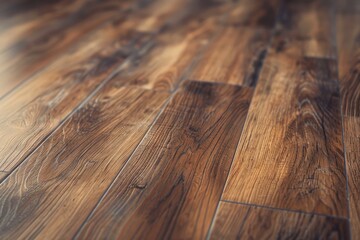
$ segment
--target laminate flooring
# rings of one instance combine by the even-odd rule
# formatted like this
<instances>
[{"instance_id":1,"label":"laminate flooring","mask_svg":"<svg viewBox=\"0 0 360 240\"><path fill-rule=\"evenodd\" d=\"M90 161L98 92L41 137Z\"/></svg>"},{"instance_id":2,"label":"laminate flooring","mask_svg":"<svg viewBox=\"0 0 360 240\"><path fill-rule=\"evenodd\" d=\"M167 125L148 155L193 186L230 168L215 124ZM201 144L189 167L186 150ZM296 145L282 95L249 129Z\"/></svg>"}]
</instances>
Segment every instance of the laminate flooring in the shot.
<instances>
[{"instance_id":1,"label":"laminate flooring","mask_svg":"<svg viewBox=\"0 0 360 240\"><path fill-rule=\"evenodd\" d=\"M360 239L360 1L354 0L15 0L0 2L0 239L293 239Z\"/></svg>"}]
</instances>

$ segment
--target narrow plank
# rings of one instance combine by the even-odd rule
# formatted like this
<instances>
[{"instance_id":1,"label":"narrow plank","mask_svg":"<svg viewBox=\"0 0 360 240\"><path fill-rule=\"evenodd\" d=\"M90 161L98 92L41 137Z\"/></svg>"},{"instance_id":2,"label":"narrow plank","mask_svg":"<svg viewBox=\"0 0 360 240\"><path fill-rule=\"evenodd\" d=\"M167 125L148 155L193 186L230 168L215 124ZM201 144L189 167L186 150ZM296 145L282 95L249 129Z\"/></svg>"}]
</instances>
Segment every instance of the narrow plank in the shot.
<instances>
[{"instance_id":1,"label":"narrow plank","mask_svg":"<svg viewBox=\"0 0 360 240\"><path fill-rule=\"evenodd\" d=\"M138 11L134 17L128 20L117 21L111 22L93 34L80 45L57 60L46 69L0 101L0 157L0 171L10 172L37 146L46 138L63 119L67 116L94 90L115 71L120 71L125 59L131 57L135 58L143 53L142 49L146 46L152 37L152 33L136 31L136 27L145 27L150 30L160 29L172 15L161 8L161 4L165 1L160 0L142 11ZM176 5L163 4L165 9L174 12ZM159 14L153 14L153 7L159 8ZM143 25L150 18L152 24Z\"/></svg>"},{"instance_id":2,"label":"narrow plank","mask_svg":"<svg viewBox=\"0 0 360 240\"><path fill-rule=\"evenodd\" d=\"M48 65L66 51L69 47L74 45L90 32L103 23L116 16L120 19L127 8L126 9L125 4L113 4L106 1L91 5L73 16L69 17L60 24L50 25L45 33L41 34L34 34L22 39L18 40L16 44L8 51L2 54L0 59L1 63L0 70L0 75L4 77L1 79L0 98L20 84L25 81L31 76Z\"/></svg>"},{"instance_id":3,"label":"narrow plank","mask_svg":"<svg viewBox=\"0 0 360 240\"><path fill-rule=\"evenodd\" d=\"M273 51L285 53L296 56L301 55L309 57L331 58L336 60L336 37L335 28L336 24L335 17L335 4L333 0L309 0L305 2L298 0L293 0L291 1L284 1L276 31L274 38L274 42L277 44L273 46Z\"/></svg>"},{"instance_id":4,"label":"narrow plank","mask_svg":"<svg viewBox=\"0 0 360 240\"><path fill-rule=\"evenodd\" d=\"M168 93L161 93L132 88L118 88L107 85L84 106L78 111L59 129L25 162L10 175L0 186L0 239L71 239L101 197L103 193L109 186L120 169L124 164L145 134L153 120L168 97Z\"/></svg>"},{"instance_id":5,"label":"narrow plank","mask_svg":"<svg viewBox=\"0 0 360 240\"><path fill-rule=\"evenodd\" d=\"M336 60L304 57L295 58L291 56L274 54L268 56L250 107L248 117L229 178L224 192L223 199L228 200L282 208L347 217L346 182L343 153L339 87L337 81Z\"/></svg>"},{"instance_id":6,"label":"narrow plank","mask_svg":"<svg viewBox=\"0 0 360 240\"><path fill-rule=\"evenodd\" d=\"M65 19L70 16L74 13L79 11L89 2L86 0L77 0L73 1L59 1L51 6L47 5L43 8L32 8L33 11L29 11L28 14L16 14L14 17L6 16L10 14L3 14L7 17L1 21L0 30L0 52L10 48L10 47L20 39L27 38L25 37L37 33L37 34L45 30L50 26L54 24ZM19 7L19 5L14 6L15 12ZM19 8L27 9L27 7L25 6ZM28 1L27 5L32 5Z\"/></svg>"},{"instance_id":7,"label":"narrow plank","mask_svg":"<svg viewBox=\"0 0 360 240\"><path fill-rule=\"evenodd\" d=\"M360 4L350 0L338 1L337 24L338 65L342 99L343 126L344 136L344 143L346 158L349 193L350 209L350 218L352 239L360 239L360 210L358 202L360 198L360 177L359 173L360 169L360 101L360 41L359 37L360 33L360 28L358 23L360 20Z\"/></svg>"},{"instance_id":8,"label":"narrow plank","mask_svg":"<svg viewBox=\"0 0 360 240\"><path fill-rule=\"evenodd\" d=\"M229 18L226 25L221 31L216 39L209 45L196 66L192 71L189 78L204 81L210 81L244 85L247 86L255 86L259 69L266 54L266 49L270 41L276 17L276 13L278 8L278 1L274 0L270 1L240 1L235 5L233 9L229 14Z\"/></svg>"},{"instance_id":9,"label":"narrow plank","mask_svg":"<svg viewBox=\"0 0 360 240\"><path fill-rule=\"evenodd\" d=\"M343 119L344 133L344 141L346 153L347 166L347 170L349 185L350 207L350 217L351 227L352 239L360 239L360 208L359 204L360 192L360 144L360 117L346 117L346 115Z\"/></svg>"},{"instance_id":10,"label":"narrow plank","mask_svg":"<svg viewBox=\"0 0 360 240\"><path fill-rule=\"evenodd\" d=\"M227 0L223 2L215 4L192 4L189 8L187 17L180 21L172 27L165 30L156 35L153 41L153 48L133 65L127 66L127 69L118 74L115 78L118 85L125 86L136 86L159 91L174 91L182 80L187 78L188 73L197 61L197 57L201 54L204 49L218 32L224 19L226 10L229 10L233 4Z\"/></svg>"},{"instance_id":11,"label":"narrow plank","mask_svg":"<svg viewBox=\"0 0 360 240\"><path fill-rule=\"evenodd\" d=\"M341 85L342 103L343 115L350 116L360 117L360 41L359 37L360 33L360 25L357 23L360 22L360 12L349 12L345 10L339 12L337 15L337 37L339 69L339 77Z\"/></svg>"},{"instance_id":12,"label":"narrow plank","mask_svg":"<svg viewBox=\"0 0 360 240\"><path fill-rule=\"evenodd\" d=\"M240 136L252 93L251 89L225 85L218 85L190 81L185 83L183 87L172 99L158 119L103 199L85 224L78 236L81 239L103 239L107 238L116 239L204 239L209 228L225 183L237 142Z\"/></svg>"},{"instance_id":13,"label":"narrow plank","mask_svg":"<svg viewBox=\"0 0 360 240\"><path fill-rule=\"evenodd\" d=\"M221 202L219 209L216 215L215 222L211 234L210 239L279 239L305 239L309 240L328 239L349 239L348 224L347 220L309 214L282 211L244 205Z\"/></svg>"}]
</instances>

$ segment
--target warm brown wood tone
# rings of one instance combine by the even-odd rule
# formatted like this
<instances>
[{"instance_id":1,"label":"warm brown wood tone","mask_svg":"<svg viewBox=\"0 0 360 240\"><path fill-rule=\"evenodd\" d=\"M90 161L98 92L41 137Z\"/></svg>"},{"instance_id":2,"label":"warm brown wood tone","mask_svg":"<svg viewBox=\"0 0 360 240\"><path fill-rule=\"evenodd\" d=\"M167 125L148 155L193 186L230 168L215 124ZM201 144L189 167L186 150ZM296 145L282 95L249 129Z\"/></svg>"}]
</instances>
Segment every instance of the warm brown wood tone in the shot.
<instances>
[{"instance_id":1,"label":"warm brown wood tone","mask_svg":"<svg viewBox=\"0 0 360 240\"><path fill-rule=\"evenodd\" d=\"M16 45L0 55L0 74L3 78L1 82L0 94L0 98L7 93L26 80L31 76L48 65L53 60L57 58L88 33L106 21L117 16L124 18L124 14L121 10L125 11L127 9L122 5L106 1L96 4L90 5L78 13L66 19L60 24L50 24L52 27L42 34L36 34L27 38L20 40Z\"/></svg>"},{"instance_id":2,"label":"warm brown wood tone","mask_svg":"<svg viewBox=\"0 0 360 240\"><path fill-rule=\"evenodd\" d=\"M339 70L339 75L341 86L342 102L343 114L347 116L353 116L360 117L360 37L360 24L354 24L360 22L360 12L348 12L344 10L337 14L337 26L338 30L337 35Z\"/></svg>"},{"instance_id":3,"label":"warm brown wood tone","mask_svg":"<svg viewBox=\"0 0 360 240\"><path fill-rule=\"evenodd\" d=\"M310 58L303 57L295 59L291 56L275 54L268 57L253 98L244 130L224 194L223 199L283 208L343 216L347 216L346 184L341 130L340 97L336 75L336 62L330 59Z\"/></svg>"},{"instance_id":4,"label":"warm brown wood tone","mask_svg":"<svg viewBox=\"0 0 360 240\"><path fill-rule=\"evenodd\" d=\"M0 101L0 171L8 173L16 166L69 114L94 90L115 71L121 70L120 65L129 57L140 55L142 47L148 44L151 38L151 33L141 32L133 30L137 27L155 31L161 28L166 22L168 12L164 11L157 14L152 14L153 8L138 12L134 19L129 21L126 17L120 21L116 20L111 22L94 33L79 46L58 59L46 69L29 81L22 85L14 92ZM164 4L164 9L175 11L171 6ZM159 5L163 0L153 5L160 10Z\"/></svg>"},{"instance_id":5,"label":"warm brown wood tone","mask_svg":"<svg viewBox=\"0 0 360 240\"><path fill-rule=\"evenodd\" d=\"M339 8L337 14L337 36L338 54L339 78L341 87L343 119L344 142L345 146L349 191L351 231L352 239L360 239L360 208L359 204L360 196L360 37L360 26L358 23L360 20L360 5L358 1L354 7L355 1L347 0L342 1L338 0Z\"/></svg>"},{"instance_id":6,"label":"warm brown wood tone","mask_svg":"<svg viewBox=\"0 0 360 240\"><path fill-rule=\"evenodd\" d=\"M113 31L111 27L104 29L93 37L91 41L84 43L81 48L61 58L52 65L45 71L30 81L23 85L15 92L0 101L0 109L1 113L0 120L0 153L1 157L0 164L0 170L9 172L20 162L82 101L126 59L132 53L138 49L138 43L133 43L134 35L129 35L129 31L124 31L123 37L116 41L104 41L105 34ZM98 38L98 36L103 36L103 38ZM120 32L116 35L121 36Z\"/></svg>"},{"instance_id":7,"label":"warm brown wood tone","mask_svg":"<svg viewBox=\"0 0 360 240\"><path fill-rule=\"evenodd\" d=\"M284 26L274 41L264 65L252 102L236 156L228 180L223 199L247 203L340 216L347 217L346 179L344 165L341 125L340 98L336 60L329 58L312 57L313 53L328 55L332 47L329 42L329 50L321 48L319 52L308 52L313 47L320 44L326 39L318 39L317 31L314 31L314 39L310 42L301 40L301 34L303 25L299 24L299 42L290 26ZM297 15L298 11L303 12L304 5L299 6L300 2L295 1L284 9L294 9L292 14ZM293 39L301 47L299 51L283 45L283 40ZM309 11L315 15L318 4L312 3ZM321 17L323 8L319 8Z\"/></svg>"},{"instance_id":8,"label":"warm brown wood tone","mask_svg":"<svg viewBox=\"0 0 360 240\"><path fill-rule=\"evenodd\" d=\"M346 115L343 119L344 133L344 141L346 153L347 169L349 185L350 201L350 213L351 227L352 239L360 239L360 206L359 202L360 198L360 117L346 117Z\"/></svg>"},{"instance_id":9,"label":"warm brown wood tone","mask_svg":"<svg viewBox=\"0 0 360 240\"><path fill-rule=\"evenodd\" d=\"M160 93L131 88L116 88L109 85L99 94L93 97L89 103L82 108L58 130L23 164L0 186L0 239L22 239L26 238L49 239L69 239L73 236L94 207L142 138L168 96L166 93Z\"/></svg>"},{"instance_id":10,"label":"warm brown wood tone","mask_svg":"<svg viewBox=\"0 0 360 240\"><path fill-rule=\"evenodd\" d=\"M215 223L212 230L210 239L259 239L267 240L272 239L302 239L306 240L333 239L349 239L348 230L348 221L344 219L336 219L336 218L293 212L282 211L252 206L221 202L215 219Z\"/></svg>"},{"instance_id":11,"label":"warm brown wood tone","mask_svg":"<svg viewBox=\"0 0 360 240\"><path fill-rule=\"evenodd\" d=\"M233 84L239 84L249 86L256 86L257 74L261 66L266 53L266 49L270 43L272 30L275 24L276 12L278 1L273 0L271 1L240 1L234 7L230 13L224 27L219 32L215 40L209 46L188 78L199 80L221 82Z\"/></svg>"},{"instance_id":12,"label":"warm brown wood tone","mask_svg":"<svg viewBox=\"0 0 360 240\"><path fill-rule=\"evenodd\" d=\"M360 1L356 0L2 0L0 4L0 239L225 239L360 239L360 69Z\"/></svg>"},{"instance_id":13,"label":"warm brown wood tone","mask_svg":"<svg viewBox=\"0 0 360 240\"><path fill-rule=\"evenodd\" d=\"M113 184L109 191L86 223L79 235L80 239L102 239L107 238L116 239L204 239L209 228L218 203L244 122L252 92L250 89L238 87L196 82L187 82L171 101Z\"/></svg>"},{"instance_id":14,"label":"warm brown wood tone","mask_svg":"<svg viewBox=\"0 0 360 240\"><path fill-rule=\"evenodd\" d=\"M284 1L275 35L273 50L297 56L301 55L309 57L332 58L336 59L336 41L334 27L335 25L334 0L309 0L305 1L299 0L291 0L289 1Z\"/></svg>"},{"instance_id":15,"label":"warm brown wood tone","mask_svg":"<svg viewBox=\"0 0 360 240\"><path fill-rule=\"evenodd\" d=\"M146 54L143 59L139 59L134 65L129 66L116 77L117 84L127 86L132 85L160 91L172 91L176 89L180 81L186 78L191 70L202 50L206 47L221 27L224 17L224 12L232 6L231 2L225 2L221 4L202 5L198 4L193 6L187 17L173 28L169 28L169 30L157 35L153 42L154 48Z\"/></svg>"}]
</instances>

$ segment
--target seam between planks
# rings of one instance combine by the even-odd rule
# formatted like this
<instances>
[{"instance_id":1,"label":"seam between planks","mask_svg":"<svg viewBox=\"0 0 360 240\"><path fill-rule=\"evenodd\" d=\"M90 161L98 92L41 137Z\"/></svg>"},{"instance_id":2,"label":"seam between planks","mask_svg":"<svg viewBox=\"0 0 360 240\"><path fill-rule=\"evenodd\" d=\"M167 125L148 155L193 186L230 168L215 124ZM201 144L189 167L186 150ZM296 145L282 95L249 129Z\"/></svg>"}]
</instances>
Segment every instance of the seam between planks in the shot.
<instances>
[{"instance_id":1,"label":"seam between planks","mask_svg":"<svg viewBox=\"0 0 360 240\"><path fill-rule=\"evenodd\" d=\"M346 188L347 210L347 219L349 223L348 230L350 238L350 240L352 239L352 229L351 225L350 208L350 204L351 198L350 200L349 184L349 180L347 168L348 167L346 150L345 137L344 118L347 114L343 114L343 96L341 89L341 85L339 73L339 62L338 53L337 30L337 14L338 14L336 1L334 0L333 1L333 19L334 25L333 23L334 41L335 46L336 62L337 78L339 87L340 97L340 107L341 123L342 143L343 147L344 165L344 170L346 182Z\"/></svg>"},{"instance_id":2,"label":"seam between planks","mask_svg":"<svg viewBox=\"0 0 360 240\"><path fill-rule=\"evenodd\" d=\"M8 172L7 176L0 180L0 184L1 184L6 181L7 178L17 169L33 155L53 134L55 132L63 126L75 113L88 103L90 99L98 93L108 82L122 70L123 66L125 66L132 58L136 57L136 54L132 55L131 55L122 63L106 77L102 80L96 88L88 94L88 96L83 99L72 111L61 120L59 124L50 131L40 142L37 146L26 155L25 156L22 161L19 162L12 170ZM139 50L139 52L146 51L151 47L150 40L149 41L142 49ZM138 39L135 39L131 41L134 42Z\"/></svg>"},{"instance_id":3,"label":"seam between planks","mask_svg":"<svg viewBox=\"0 0 360 240\"><path fill-rule=\"evenodd\" d=\"M123 165L118 172L107 189L106 189L93 209L86 218L77 231L73 237L73 239L77 239L81 231L85 225L93 215L108 193L126 167L129 163L131 159L139 148L140 146L145 140L151 130L168 105L171 100L175 95L177 91L174 91L168 98L165 102L161 108L158 113L141 140L134 149Z\"/></svg>"},{"instance_id":4,"label":"seam between planks","mask_svg":"<svg viewBox=\"0 0 360 240\"><path fill-rule=\"evenodd\" d=\"M264 51L263 57L262 54L259 55L257 61L259 61L256 68L254 70L251 75L252 79L251 80L251 85L247 87L251 89L256 89L256 86L262 70L264 66L263 65L264 62L267 56L269 48L270 48L274 38L276 31L276 27L282 13L283 3L284 0L280 0L279 2L279 6L276 14L277 14L271 34L271 36L267 46ZM234 161L241 138L244 131L246 120L247 122L248 115L248 111L246 116L242 132L240 135L237 146L232 158L231 163L222 192L220 197L214 214L207 234L206 239L209 240L215 223L216 215L217 215L220 204L223 200L222 199L225 187L227 184L229 175L234 163ZM253 96L252 96L250 101L249 108L250 108L252 102ZM254 94L255 90L253 93Z\"/></svg>"},{"instance_id":5,"label":"seam between planks","mask_svg":"<svg viewBox=\"0 0 360 240\"><path fill-rule=\"evenodd\" d=\"M29 76L22 79L20 83L19 83L7 92L4 95L0 96L0 101L8 96L14 92L23 85L31 80L49 68L55 61L63 56L65 56L70 52L71 52L73 48L81 45L84 40L88 38L94 33L98 30L102 28L107 24L111 23L112 21L116 19L116 16L113 17L101 23L96 27L92 30L87 33L74 43L71 43L62 54L60 54L52 60L51 59L50 63L38 70ZM136 6L140 3L139 2L135 2L134 4L123 10L123 13L125 13L129 10L133 8L136 10Z\"/></svg>"},{"instance_id":6,"label":"seam between planks","mask_svg":"<svg viewBox=\"0 0 360 240\"><path fill-rule=\"evenodd\" d=\"M293 213L297 213L302 214L319 216L331 218L336 219L346 220L349 224L350 223L349 219L345 217L330 215L326 214L322 214L313 212L306 212L298 210L287 209L272 207L264 205L253 204L251 203L239 202L227 200L220 200L220 202L229 203L234 204L247 206L251 207L255 207L277 211Z\"/></svg>"}]
</instances>

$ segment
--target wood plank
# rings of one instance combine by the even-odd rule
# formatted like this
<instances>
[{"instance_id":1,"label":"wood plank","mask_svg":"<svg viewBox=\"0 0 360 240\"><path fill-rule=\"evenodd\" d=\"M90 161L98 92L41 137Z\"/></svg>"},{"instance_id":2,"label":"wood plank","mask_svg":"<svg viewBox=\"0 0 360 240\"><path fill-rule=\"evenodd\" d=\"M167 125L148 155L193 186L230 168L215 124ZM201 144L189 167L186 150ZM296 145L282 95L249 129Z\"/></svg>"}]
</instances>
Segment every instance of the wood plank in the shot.
<instances>
[{"instance_id":1,"label":"wood plank","mask_svg":"<svg viewBox=\"0 0 360 240\"><path fill-rule=\"evenodd\" d=\"M244 85L249 86L255 86L257 79L257 73L261 67L264 58L266 54L266 49L270 42L272 30L274 26L278 7L278 1L274 0L272 1L240 1L234 6L233 10L229 13L229 17L225 26L219 33L217 38L209 45L196 66L192 71L189 78L204 81L210 81Z\"/></svg>"},{"instance_id":2,"label":"wood plank","mask_svg":"<svg viewBox=\"0 0 360 240\"><path fill-rule=\"evenodd\" d=\"M348 181L350 208L350 218L352 239L360 239L360 210L358 202L360 198L360 177L359 173L360 169L360 85L360 41L359 37L360 33L360 28L358 23L360 20L360 8L356 9L355 2L349 0L338 2L342 6L338 6L337 19L337 33L338 55L338 65L342 99L343 127Z\"/></svg>"},{"instance_id":3,"label":"wood plank","mask_svg":"<svg viewBox=\"0 0 360 240\"><path fill-rule=\"evenodd\" d=\"M283 211L251 206L221 202L219 209L216 215L215 223L212 229L210 239L267 239L305 239L309 240L328 239L349 239L348 220L316 215Z\"/></svg>"},{"instance_id":4,"label":"wood plank","mask_svg":"<svg viewBox=\"0 0 360 240\"><path fill-rule=\"evenodd\" d=\"M350 208L350 217L351 227L352 239L360 239L360 208L359 204L360 194L360 134L360 117L346 117L346 115L343 119L344 133L344 141L346 153L347 167L347 171L349 186Z\"/></svg>"},{"instance_id":5,"label":"wood plank","mask_svg":"<svg viewBox=\"0 0 360 240\"><path fill-rule=\"evenodd\" d=\"M341 85L342 103L343 114L347 116L353 116L360 117L360 41L359 37L360 33L360 25L358 24L360 21L360 11L357 13L353 13L345 11L337 13L337 38L339 62L339 77Z\"/></svg>"},{"instance_id":6,"label":"wood plank","mask_svg":"<svg viewBox=\"0 0 360 240\"><path fill-rule=\"evenodd\" d=\"M339 85L337 81L336 60L304 57L295 58L291 56L274 54L268 56L250 107L248 116L223 197L226 200L297 210L347 217L346 183L342 140Z\"/></svg>"},{"instance_id":7,"label":"wood plank","mask_svg":"<svg viewBox=\"0 0 360 240\"><path fill-rule=\"evenodd\" d=\"M51 63L55 59L67 51L69 47L74 45L90 32L106 21L116 16L118 19L125 18L122 15L126 9L124 4L116 4L105 2L101 2L86 7L77 14L69 17L60 24L54 24L47 28L48 31L42 34L34 34L22 39L18 40L14 46L6 52L1 55L0 60L1 64L0 69L0 74L3 78L1 79L0 98L12 90L25 81L30 77Z\"/></svg>"},{"instance_id":8,"label":"wood plank","mask_svg":"<svg viewBox=\"0 0 360 240\"><path fill-rule=\"evenodd\" d=\"M108 238L115 239L204 239L209 228L219 200L230 166L237 142L240 136L252 93L251 89L225 85L218 85L189 81L183 87L172 99L142 142L103 199L85 224L78 236L81 239L95 238L102 239Z\"/></svg>"},{"instance_id":9,"label":"wood plank","mask_svg":"<svg viewBox=\"0 0 360 240\"><path fill-rule=\"evenodd\" d=\"M32 8L31 7L32 11L28 11L28 14L17 14L12 17L7 16L9 14L2 14L7 17L1 21L0 28L0 52L10 48L10 47L20 39L25 38L30 35L37 34L45 30L50 26L59 22L65 19L70 16L74 13L79 11L89 2L86 0L76 0L74 1L59 1L51 6L47 5L49 7L39 8ZM19 9L27 9L31 3L27 2L25 6L17 5L13 6L15 13ZM4 11L9 13L9 10L4 10Z\"/></svg>"},{"instance_id":10,"label":"wood plank","mask_svg":"<svg viewBox=\"0 0 360 240\"><path fill-rule=\"evenodd\" d=\"M188 16L171 28L166 29L155 36L153 43L154 47L141 59L140 59L133 65L128 66L126 70L123 71L114 77L119 86L136 86L159 91L174 91L182 80L186 79L201 52L209 43L221 28L221 24L223 20L225 11L232 7L231 2L221 2L223 3L204 5L198 4L192 5L188 12Z\"/></svg>"},{"instance_id":11,"label":"wood plank","mask_svg":"<svg viewBox=\"0 0 360 240\"><path fill-rule=\"evenodd\" d=\"M92 100L78 111L59 129L26 161L9 176L0 186L0 239L71 239L113 180L116 175L145 134L162 106L168 98L168 94L132 88L117 88L108 84L103 90L91 99Z\"/></svg>"},{"instance_id":12,"label":"wood plank","mask_svg":"<svg viewBox=\"0 0 360 240\"><path fill-rule=\"evenodd\" d=\"M290 1L284 1L274 39L274 42L272 50L276 52L288 53L289 55L326 58L331 58L336 59L336 38L335 27L336 23L334 10L335 6L334 1L322 0L309 0L305 2L298 0L294 0Z\"/></svg>"},{"instance_id":13,"label":"wood plank","mask_svg":"<svg viewBox=\"0 0 360 240\"><path fill-rule=\"evenodd\" d=\"M111 22L93 34L77 48L63 56L42 72L0 101L0 171L10 172L61 123L63 119L67 116L93 91L111 74L115 71L120 71L119 66L128 58L143 54L141 50L151 39L151 33L135 31L137 27L143 27L145 22L150 18L151 24L147 23L146 28L150 30L156 30L161 28L171 14L159 9L159 14L153 14L153 7L160 9L159 4L165 1L161 0L150 7L139 12L130 20ZM176 11L168 4L163 5L167 10Z\"/></svg>"}]
</instances>

